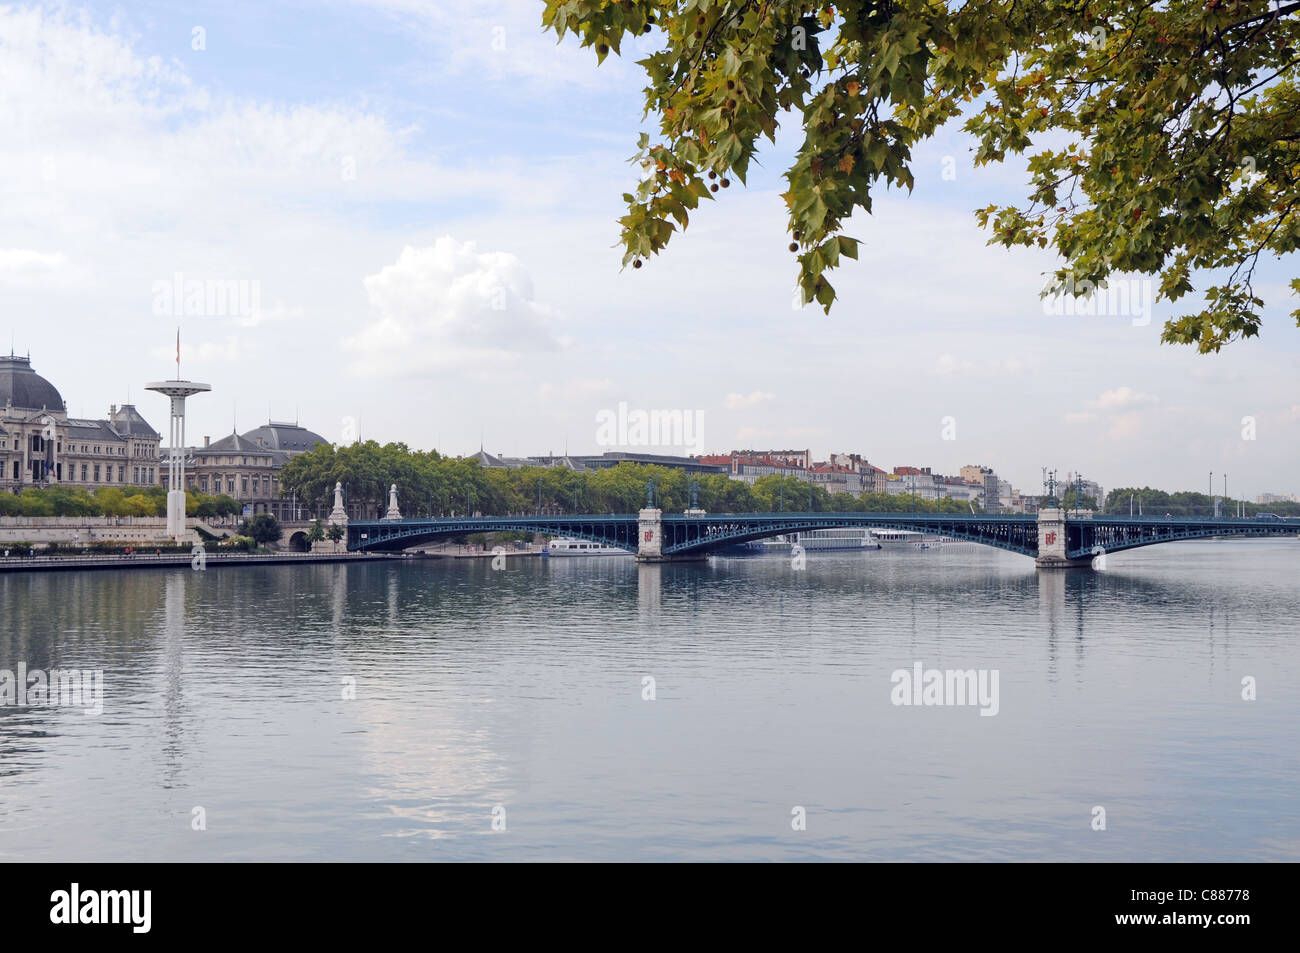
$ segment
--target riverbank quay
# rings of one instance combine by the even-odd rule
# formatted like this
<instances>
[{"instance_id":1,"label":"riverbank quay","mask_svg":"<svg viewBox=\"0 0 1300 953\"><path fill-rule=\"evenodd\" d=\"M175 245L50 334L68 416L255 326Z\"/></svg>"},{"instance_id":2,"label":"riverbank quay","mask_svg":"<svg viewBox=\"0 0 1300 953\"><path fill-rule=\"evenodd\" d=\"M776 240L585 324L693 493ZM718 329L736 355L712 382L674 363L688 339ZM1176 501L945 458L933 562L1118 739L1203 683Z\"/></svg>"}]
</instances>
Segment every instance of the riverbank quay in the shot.
<instances>
[{"instance_id":1,"label":"riverbank quay","mask_svg":"<svg viewBox=\"0 0 1300 953\"><path fill-rule=\"evenodd\" d=\"M396 553L319 553L229 554L207 553L200 556L187 553L148 554L138 552L130 555L61 556L21 556L0 557L0 573L29 572L179 568L190 570L243 566L368 562L435 557Z\"/></svg>"}]
</instances>

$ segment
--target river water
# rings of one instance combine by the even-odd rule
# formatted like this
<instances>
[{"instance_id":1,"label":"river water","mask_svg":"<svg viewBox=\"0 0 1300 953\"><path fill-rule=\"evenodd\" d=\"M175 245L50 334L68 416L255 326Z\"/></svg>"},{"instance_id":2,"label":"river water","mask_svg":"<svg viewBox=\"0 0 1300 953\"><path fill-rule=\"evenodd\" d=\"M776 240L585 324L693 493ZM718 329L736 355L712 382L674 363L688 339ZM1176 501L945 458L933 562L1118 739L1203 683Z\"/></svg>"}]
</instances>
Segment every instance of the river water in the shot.
<instances>
[{"instance_id":1,"label":"river water","mask_svg":"<svg viewBox=\"0 0 1300 953\"><path fill-rule=\"evenodd\" d=\"M485 560L382 561L343 565L0 575L0 669L103 671L102 714L72 705L0 706L0 858L10 860L672 860L1300 860L1300 646L1300 540L1177 542L1109 556L1105 572L1036 573L1030 559L974 546L972 552L809 554L802 570L785 557L719 558L698 565L638 566L630 558L514 559L498 572ZM896 704L921 669L976 671L997 694L982 704Z\"/></svg>"}]
</instances>

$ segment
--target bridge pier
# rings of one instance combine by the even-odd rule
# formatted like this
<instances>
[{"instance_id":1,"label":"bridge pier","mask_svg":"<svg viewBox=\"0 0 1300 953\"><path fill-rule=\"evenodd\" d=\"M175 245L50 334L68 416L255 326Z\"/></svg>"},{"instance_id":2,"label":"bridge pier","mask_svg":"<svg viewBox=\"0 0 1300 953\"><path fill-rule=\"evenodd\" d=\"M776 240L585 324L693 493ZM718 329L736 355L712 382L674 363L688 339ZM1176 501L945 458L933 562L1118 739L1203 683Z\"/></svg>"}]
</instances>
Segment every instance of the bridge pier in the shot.
<instances>
[{"instance_id":1,"label":"bridge pier","mask_svg":"<svg viewBox=\"0 0 1300 953\"><path fill-rule=\"evenodd\" d=\"M1077 569L1081 568L1092 569L1092 557L1072 558L1063 558L1059 559L1039 555L1036 559L1035 565L1039 569L1057 570L1062 569Z\"/></svg>"},{"instance_id":2,"label":"bridge pier","mask_svg":"<svg viewBox=\"0 0 1300 953\"><path fill-rule=\"evenodd\" d=\"M707 560L709 554L703 553L684 555L662 553L663 539L662 512L660 508L647 507L638 511L638 547L636 557L637 563L698 562Z\"/></svg>"},{"instance_id":3,"label":"bridge pier","mask_svg":"<svg viewBox=\"0 0 1300 953\"><path fill-rule=\"evenodd\" d=\"M1038 555L1036 559L1036 568L1050 570L1091 567L1091 557L1073 558L1067 557L1065 512L1059 508L1040 509L1038 516Z\"/></svg>"}]
</instances>

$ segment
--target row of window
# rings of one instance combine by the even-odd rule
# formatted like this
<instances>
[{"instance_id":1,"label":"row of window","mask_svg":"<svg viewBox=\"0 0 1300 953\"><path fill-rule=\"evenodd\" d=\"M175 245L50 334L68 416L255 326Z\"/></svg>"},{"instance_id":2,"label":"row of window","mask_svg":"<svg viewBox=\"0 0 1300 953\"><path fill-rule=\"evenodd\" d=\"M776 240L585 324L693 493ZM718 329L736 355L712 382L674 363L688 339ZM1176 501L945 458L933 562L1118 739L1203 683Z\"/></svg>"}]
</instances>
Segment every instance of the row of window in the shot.
<instances>
[{"instance_id":1,"label":"row of window","mask_svg":"<svg viewBox=\"0 0 1300 953\"><path fill-rule=\"evenodd\" d=\"M68 444L68 453L99 454L125 456L126 452L126 447L104 447L100 445L80 445ZM48 440L38 433L30 436L30 449L32 453L42 453L46 451ZM133 448L133 456L151 456L147 451L153 448L143 445L138 445ZM63 445L61 439L54 441L56 453L63 453ZM19 449L19 437L14 437L12 441L12 449ZM7 442L0 441L0 448L7 448Z\"/></svg>"},{"instance_id":2,"label":"row of window","mask_svg":"<svg viewBox=\"0 0 1300 953\"><path fill-rule=\"evenodd\" d=\"M233 457L223 456L219 458L200 453L195 455L197 465L214 465L271 466L271 457L255 457L250 465L250 457L241 457L237 463Z\"/></svg>"},{"instance_id":3,"label":"row of window","mask_svg":"<svg viewBox=\"0 0 1300 953\"><path fill-rule=\"evenodd\" d=\"M201 492L219 494L223 492L235 497L237 481L235 475L214 475L210 480L208 475L199 475L189 474L186 482L189 489L197 489ZM264 490L267 495L274 495L274 478L270 476L262 477L254 474L251 479L251 494L258 497ZM238 476L239 493L246 498L250 492L250 478L246 475Z\"/></svg>"},{"instance_id":4,"label":"row of window","mask_svg":"<svg viewBox=\"0 0 1300 953\"><path fill-rule=\"evenodd\" d=\"M79 482L108 483L116 482L122 484L126 484L126 465L116 465L116 480L114 480L114 465L107 465L81 463ZM64 463L57 463L52 466L43 460L31 460L29 465L32 482L46 482L52 477L55 481L62 482L65 478ZM156 471L153 467L133 467L132 472L132 485L154 484ZM76 463L68 465L66 479L71 482L78 482L78 468ZM21 460L12 460L12 480L17 483L21 477Z\"/></svg>"}]
</instances>

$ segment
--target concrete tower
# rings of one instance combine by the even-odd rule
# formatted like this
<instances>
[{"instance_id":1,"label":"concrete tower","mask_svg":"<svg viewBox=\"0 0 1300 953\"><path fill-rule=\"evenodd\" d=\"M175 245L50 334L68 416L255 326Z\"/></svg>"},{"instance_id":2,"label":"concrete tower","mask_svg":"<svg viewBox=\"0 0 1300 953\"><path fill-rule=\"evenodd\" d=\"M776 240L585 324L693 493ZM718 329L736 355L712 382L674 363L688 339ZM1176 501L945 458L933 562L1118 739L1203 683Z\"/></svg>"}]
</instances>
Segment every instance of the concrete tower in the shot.
<instances>
[{"instance_id":1,"label":"concrete tower","mask_svg":"<svg viewBox=\"0 0 1300 953\"><path fill-rule=\"evenodd\" d=\"M178 541L183 540L186 532L186 501L184 475L185 435L185 401L188 396L212 390L209 384L177 379L146 384L146 389L158 392L170 398L170 434L169 439L170 453L168 462L169 488L167 496L167 533Z\"/></svg>"}]
</instances>

